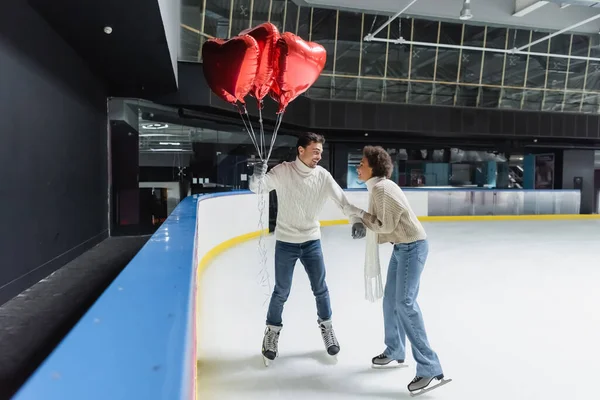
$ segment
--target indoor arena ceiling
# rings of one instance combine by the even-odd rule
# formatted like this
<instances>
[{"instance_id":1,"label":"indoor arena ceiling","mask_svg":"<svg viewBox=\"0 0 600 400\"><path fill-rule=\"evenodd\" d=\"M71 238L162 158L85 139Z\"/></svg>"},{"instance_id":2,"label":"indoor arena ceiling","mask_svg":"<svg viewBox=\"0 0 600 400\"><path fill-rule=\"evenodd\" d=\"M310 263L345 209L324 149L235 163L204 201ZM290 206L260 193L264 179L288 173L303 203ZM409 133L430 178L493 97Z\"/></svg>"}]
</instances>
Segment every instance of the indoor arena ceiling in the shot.
<instances>
[{"instance_id":1,"label":"indoor arena ceiling","mask_svg":"<svg viewBox=\"0 0 600 400\"><path fill-rule=\"evenodd\" d=\"M470 6L472 17L468 23L487 25L554 31L576 24L600 13L600 1L588 0L553 0L549 1L527 0L470 0ZM413 2L413 0L292 0L299 5L303 6L352 10L371 13L376 12L390 14L395 14ZM460 22L460 16L465 0L418 0L411 5L404 15L409 17ZM570 33L598 33L600 29L600 20L596 20L571 30Z\"/></svg>"}]
</instances>

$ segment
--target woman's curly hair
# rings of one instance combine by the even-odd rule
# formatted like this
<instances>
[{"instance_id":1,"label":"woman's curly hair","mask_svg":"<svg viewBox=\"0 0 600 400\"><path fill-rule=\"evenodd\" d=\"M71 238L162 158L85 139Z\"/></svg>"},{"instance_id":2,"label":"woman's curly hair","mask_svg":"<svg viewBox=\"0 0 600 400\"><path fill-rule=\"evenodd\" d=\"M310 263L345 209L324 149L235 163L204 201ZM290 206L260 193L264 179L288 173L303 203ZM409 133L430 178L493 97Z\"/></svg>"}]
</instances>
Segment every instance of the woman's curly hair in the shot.
<instances>
[{"instance_id":1,"label":"woman's curly hair","mask_svg":"<svg viewBox=\"0 0 600 400\"><path fill-rule=\"evenodd\" d=\"M384 177L389 179L391 177L393 169L393 163L391 158L387 151L380 146L365 146L363 150L363 155L368 161L369 165L372 169L372 175L375 177Z\"/></svg>"}]
</instances>

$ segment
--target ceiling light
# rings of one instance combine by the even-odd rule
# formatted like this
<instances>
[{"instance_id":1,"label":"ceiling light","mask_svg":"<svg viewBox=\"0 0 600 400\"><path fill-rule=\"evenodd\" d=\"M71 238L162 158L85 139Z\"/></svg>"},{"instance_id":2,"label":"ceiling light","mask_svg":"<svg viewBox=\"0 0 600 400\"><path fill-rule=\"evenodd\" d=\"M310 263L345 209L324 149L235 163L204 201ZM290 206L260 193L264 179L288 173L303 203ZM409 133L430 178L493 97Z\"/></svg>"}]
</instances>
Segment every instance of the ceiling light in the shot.
<instances>
[{"instance_id":1,"label":"ceiling light","mask_svg":"<svg viewBox=\"0 0 600 400\"><path fill-rule=\"evenodd\" d=\"M149 123L151 124L146 124L142 125L142 127L143 129L152 130L164 129L168 128L168 125L163 123Z\"/></svg>"},{"instance_id":2,"label":"ceiling light","mask_svg":"<svg viewBox=\"0 0 600 400\"><path fill-rule=\"evenodd\" d=\"M182 143L176 142L159 142L160 145L167 145L178 146Z\"/></svg>"},{"instance_id":3,"label":"ceiling light","mask_svg":"<svg viewBox=\"0 0 600 400\"><path fill-rule=\"evenodd\" d=\"M464 0L463 6L460 13L460 19L463 20L469 20L473 18L470 7L470 0Z\"/></svg>"},{"instance_id":4,"label":"ceiling light","mask_svg":"<svg viewBox=\"0 0 600 400\"><path fill-rule=\"evenodd\" d=\"M112 32L112 27L108 26L105 26L104 29L104 33L109 34L113 33Z\"/></svg>"}]
</instances>

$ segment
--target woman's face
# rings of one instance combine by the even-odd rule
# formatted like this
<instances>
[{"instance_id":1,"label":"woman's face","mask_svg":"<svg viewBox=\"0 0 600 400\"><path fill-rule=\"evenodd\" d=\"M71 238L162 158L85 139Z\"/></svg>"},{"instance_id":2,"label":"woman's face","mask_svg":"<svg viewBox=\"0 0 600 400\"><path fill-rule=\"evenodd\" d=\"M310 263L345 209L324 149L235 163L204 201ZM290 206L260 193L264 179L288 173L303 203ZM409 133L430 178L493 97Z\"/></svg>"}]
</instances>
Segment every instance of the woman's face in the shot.
<instances>
[{"instance_id":1,"label":"woman's face","mask_svg":"<svg viewBox=\"0 0 600 400\"><path fill-rule=\"evenodd\" d=\"M369 165L367 158L363 157L360 163L357 168L358 178L360 181L365 182L369 180L372 176L372 169Z\"/></svg>"}]
</instances>

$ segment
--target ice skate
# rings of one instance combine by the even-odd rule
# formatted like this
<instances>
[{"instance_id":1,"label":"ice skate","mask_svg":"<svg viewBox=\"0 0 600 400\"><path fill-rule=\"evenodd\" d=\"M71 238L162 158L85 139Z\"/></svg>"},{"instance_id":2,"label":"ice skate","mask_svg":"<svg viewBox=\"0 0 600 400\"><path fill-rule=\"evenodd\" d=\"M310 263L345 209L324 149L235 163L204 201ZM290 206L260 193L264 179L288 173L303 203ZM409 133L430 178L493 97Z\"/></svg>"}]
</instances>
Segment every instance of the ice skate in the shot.
<instances>
[{"instance_id":1,"label":"ice skate","mask_svg":"<svg viewBox=\"0 0 600 400\"><path fill-rule=\"evenodd\" d=\"M395 368L402 368L407 367L403 360L395 360L389 357L382 353L372 359L372 368L378 369Z\"/></svg>"},{"instance_id":2,"label":"ice skate","mask_svg":"<svg viewBox=\"0 0 600 400\"><path fill-rule=\"evenodd\" d=\"M269 366L271 361L275 360L278 354L278 342L280 334L281 327L277 326L267 325L264 336L262 346L262 351L263 359L265 366Z\"/></svg>"},{"instance_id":3,"label":"ice skate","mask_svg":"<svg viewBox=\"0 0 600 400\"><path fill-rule=\"evenodd\" d=\"M423 394L448 383L450 383L453 379L444 379L444 375L443 374L433 377L415 377L408 386L408 390L410 391L410 395L414 397ZM435 385L429 386L434 380L439 381Z\"/></svg>"},{"instance_id":4,"label":"ice skate","mask_svg":"<svg viewBox=\"0 0 600 400\"><path fill-rule=\"evenodd\" d=\"M323 341L328 354L335 357L340 352L340 346L338 342L333 329L331 320L327 320L323 321L318 321Z\"/></svg>"}]
</instances>

